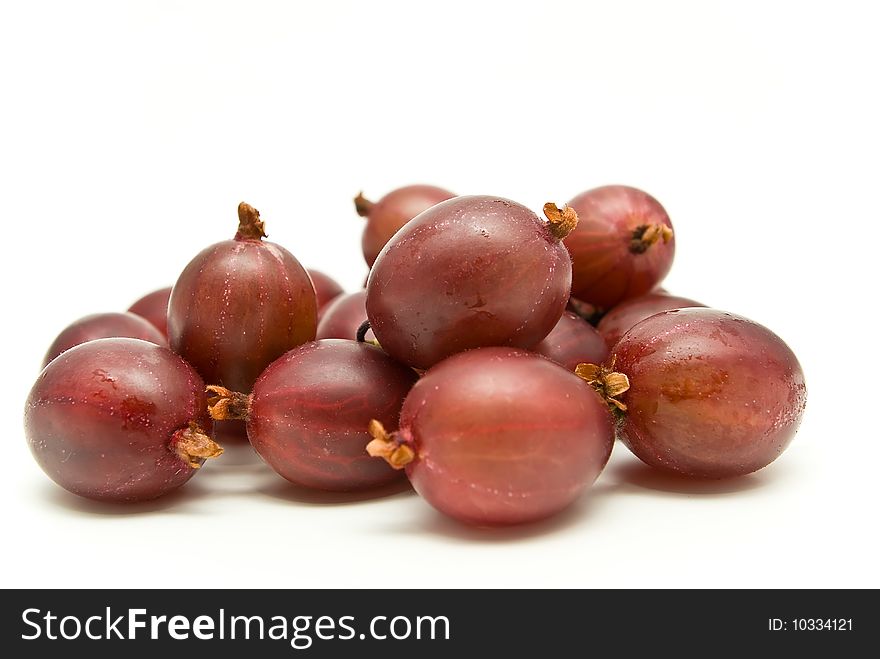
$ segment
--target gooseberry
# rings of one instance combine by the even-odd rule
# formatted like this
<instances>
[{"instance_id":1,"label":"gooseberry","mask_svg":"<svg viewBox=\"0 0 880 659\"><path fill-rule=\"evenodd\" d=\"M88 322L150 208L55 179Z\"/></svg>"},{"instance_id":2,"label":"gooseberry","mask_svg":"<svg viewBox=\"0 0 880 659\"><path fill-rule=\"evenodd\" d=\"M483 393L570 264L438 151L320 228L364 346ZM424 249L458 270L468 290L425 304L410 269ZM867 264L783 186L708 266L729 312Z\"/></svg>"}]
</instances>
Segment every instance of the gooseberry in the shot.
<instances>
[{"instance_id":1,"label":"gooseberry","mask_svg":"<svg viewBox=\"0 0 880 659\"><path fill-rule=\"evenodd\" d=\"M158 497L184 484L207 458L219 455L223 451L207 434L211 428L203 382L194 369L166 347L132 338L105 338L87 342L64 352L43 370L28 396L24 418L26 437L33 456L48 476L68 491L87 498L110 501L139 501Z\"/></svg>"},{"instance_id":2,"label":"gooseberry","mask_svg":"<svg viewBox=\"0 0 880 659\"><path fill-rule=\"evenodd\" d=\"M497 347L472 350L453 356L432 368L415 384L404 402L397 431L387 433L384 422L371 422L372 441L367 452L405 470L416 491L438 510L456 519L478 525L507 525L537 520L555 514L573 502L596 478L610 457L613 441L612 419L601 399L575 375L543 357L518 349Z\"/></svg>"},{"instance_id":3,"label":"gooseberry","mask_svg":"<svg viewBox=\"0 0 880 659\"><path fill-rule=\"evenodd\" d=\"M759 470L777 458L794 438L806 405L806 388L800 364L790 348L770 330L741 316L708 308L686 308L658 313L633 326L614 346L607 366L581 365L578 372L600 390L623 418L617 436L642 460L650 465L689 476L716 479L743 475ZM626 377L627 383L608 393L608 377Z\"/></svg>"},{"instance_id":4,"label":"gooseberry","mask_svg":"<svg viewBox=\"0 0 880 659\"><path fill-rule=\"evenodd\" d=\"M314 339L317 321L317 306L315 290L308 274L293 255L281 246L261 239L266 236L258 211L243 202L239 207L239 226L235 238L207 247L187 265L173 288L168 313L169 338L172 349L193 365L206 381L235 390L249 392L259 374L273 361L293 347Z\"/></svg>"},{"instance_id":5,"label":"gooseberry","mask_svg":"<svg viewBox=\"0 0 880 659\"><path fill-rule=\"evenodd\" d=\"M561 210L551 203L544 206L548 221L543 223L531 210L513 201L489 196L458 197L437 204L406 224L384 248L371 270L367 286L366 309L372 330L383 349L395 359L422 370L457 352L476 347L495 346L533 347L552 330L559 320L569 298L571 267L569 255L561 241L578 222L572 209Z\"/></svg>"},{"instance_id":6,"label":"gooseberry","mask_svg":"<svg viewBox=\"0 0 880 659\"><path fill-rule=\"evenodd\" d=\"M597 363L602 363L608 355L608 349L603 338L593 326L572 312L566 311L548 335L531 350L535 352L549 358L562 366L567 370L574 371L577 365L584 362Z\"/></svg>"},{"instance_id":7,"label":"gooseberry","mask_svg":"<svg viewBox=\"0 0 880 659\"><path fill-rule=\"evenodd\" d=\"M344 293L342 286L329 276L318 270L309 268L307 272L311 280L315 290L319 321L325 307L336 298Z\"/></svg>"},{"instance_id":8,"label":"gooseberry","mask_svg":"<svg viewBox=\"0 0 880 659\"><path fill-rule=\"evenodd\" d=\"M168 342L160 330L145 318L130 312L120 313L114 312L89 315L77 320L62 331L53 342L45 355L42 365L44 367L61 353L80 344L93 340L103 338L134 338L152 342L158 345L167 346Z\"/></svg>"},{"instance_id":9,"label":"gooseberry","mask_svg":"<svg viewBox=\"0 0 880 659\"><path fill-rule=\"evenodd\" d=\"M248 437L254 449L276 472L293 483L317 489L347 491L374 487L394 480L400 474L384 463L370 458L363 449L369 439L368 424L374 418L391 425L396 423L404 398L418 377L411 369L396 362L372 345L345 340L329 339L308 343L292 350L271 364L257 380L251 396L211 385L210 411L215 420L246 419Z\"/></svg>"},{"instance_id":10,"label":"gooseberry","mask_svg":"<svg viewBox=\"0 0 880 659\"><path fill-rule=\"evenodd\" d=\"M572 257L572 296L606 311L623 300L641 295L654 289L669 271L673 260L675 244L671 222L665 210L656 199L642 191L628 186L614 185L598 188L582 193L568 203L577 213L580 221L575 229L564 241Z\"/></svg>"},{"instance_id":11,"label":"gooseberry","mask_svg":"<svg viewBox=\"0 0 880 659\"><path fill-rule=\"evenodd\" d=\"M139 299L129 307L128 311L138 315L146 319L161 331L163 335L167 338L167 317L168 305L172 288L168 287L151 292Z\"/></svg>"},{"instance_id":12,"label":"gooseberry","mask_svg":"<svg viewBox=\"0 0 880 659\"><path fill-rule=\"evenodd\" d=\"M363 254L368 266L372 267L379 253L392 236L411 219L439 202L452 198L454 194L444 189L428 185L410 185L393 190L376 202L368 201L361 192L354 200L357 213L366 220L362 238Z\"/></svg>"},{"instance_id":13,"label":"gooseberry","mask_svg":"<svg viewBox=\"0 0 880 659\"><path fill-rule=\"evenodd\" d=\"M597 325L597 329L604 338L608 347L612 348L627 331L642 320L660 312L679 308L704 307L705 305L688 298L670 295L664 292L653 292L627 300L617 305L605 314Z\"/></svg>"}]
</instances>

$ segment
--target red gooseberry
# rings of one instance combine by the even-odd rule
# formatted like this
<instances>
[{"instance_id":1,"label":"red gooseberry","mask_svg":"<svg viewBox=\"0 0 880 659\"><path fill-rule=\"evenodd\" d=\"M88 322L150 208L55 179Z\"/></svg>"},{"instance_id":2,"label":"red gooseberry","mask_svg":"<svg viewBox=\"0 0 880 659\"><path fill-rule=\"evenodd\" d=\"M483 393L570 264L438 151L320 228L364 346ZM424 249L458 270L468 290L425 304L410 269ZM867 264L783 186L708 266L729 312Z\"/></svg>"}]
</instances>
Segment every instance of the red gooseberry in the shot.
<instances>
[{"instance_id":1,"label":"red gooseberry","mask_svg":"<svg viewBox=\"0 0 880 659\"><path fill-rule=\"evenodd\" d=\"M471 348L490 346L533 347L545 337L559 321L570 294L571 260L561 241L577 223L577 216L568 207L564 211L551 204L544 206L548 221L543 223L531 210L513 201L489 196L457 197L433 206L405 225L383 249L371 270L367 286L366 311L373 331L382 348L395 359L417 368L425 369L451 355Z\"/></svg>"},{"instance_id":2,"label":"red gooseberry","mask_svg":"<svg viewBox=\"0 0 880 659\"><path fill-rule=\"evenodd\" d=\"M604 340L594 327L574 313L565 311L552 331L539 343L532 350L537 353L549 358L570 371L574 371L577 365L584 362L601 363L607 358L608 350Z\"/></svg>"},{"instance_id":3,"label":"red gooseberry","mask_svg":"<svg viewBox=\"0 0 880 659\"><path fill-rule=\"evenodd\" d=\"M597 325L597 329L604 339L608 347L612 348L627 331L639 322L657 313L678 308L701 307L706 306L689 298L675 296L662 292L655 291L638 297L627 300L617 305L604 315Z\"/></svg>"},{"instance_id":4,"label":"red gooseberry","mask_svg":"<svg viewBox=\"0 0 880 659\"><path fill-rule=\"evenodd\" d=\"M346 491L375 487L395 479L400 474L381 461L372 460L363 449L369 439L368 424L373 417L389 424L396 423L403 400L417 378L414 371L394 361L375 346L348 340L329 339L308 343L292 350L271 364L257 380L251 396L214 386L208 388L214 395L209 400L211 414L217 420L246 419L249 440L256 451L276 472L293 483L317 489Z\"/></svg>"},{"instance_id":5,"label":"red gooseberry","mask_svg":"<svg viewBox=\"0 0 880 659\"><path fill-rule=\"evenodd\" d=\"M628 186L614 185L598 188L582 193L568 203L577 213L580 220L575 230L564 240L572 258L572 296L606 311L623 300L646 293L655 288L668 272L673 261L675 242L671 223L666 212L656 199L642 191Z\"/></svg>"},{"instance_id":6,"label":"red gooseberry","mask_svg":"<svg viewBox=\"0 0 880 659\"><path fill-rule=\"evenodd\" d=\"M146 319L129 312L121 313L113 312L89 315L77 320L62 331L53 342L45 355L42 365L44 367L61 353L80 344L93 340L103 338L134 338L152 342L158 345L167 346L167 341L162 332Z\"/></svg>"},{"instance_id":7,"label":"red gooseberry","mask_svg":"<svg viewBox=\"0 0 880 659\"><path fill-rule=\"evenodd\" d=\"M353 340L357 339L357 331L367 318L365 306L366 291L361 290L356 292L338 297L326 308L318 326L316 339L323 339L336 338Z\"/></svg>"},{"instance_id":8,"label":"red gooseberry","mask_svg":"<svg viewBox=\"0 0 880 659\"><path fill-rule=\"evenodd\" d=\"M572 373L545 358L522 350L497 347L471 350L451 357L432 368L416 383L405 400L396 432L388 433L378 420L370 425L374 439L368 446L369 453L405 470L416 491L438 510L459 520L478 525L507 525L538 520L555 514L573 502L596 478L609 458L613 443L612 419L601 398Z\"/></svg>"},{"instance_id":9,"label":"red gooseberry","mask_svg":"<svg viewBox=\"0 0 880 659\"><path fill-rule=\"evenodd\" d=\"M767 328L740 316L708 308L686 308L658 313L636 324L614 345L607 368L584 364L578 367L578 373L600 391L623 418L618 428L619 437L644 463L692 477L717 478L740 476L759 470L777 458L794 438L807 401L803 372L792 350Z\"/></svg>"},{"instance_id":10,"label":"red gooseberry","mask_svg":"<svg viewBox=\"0 0 880 659\"><path fill-rule=\"evenodd\" d=\"M345 292L342 286L329 276L318 270L309 268L307 272L311 280L315 290L318 314L319 321L323 311L330 302Z\"/></svg>"},{"instance_id":11,"label":"red gooseberry","mask_svg":"<svg viewBox=\"0 0 880 659\"><path fill-rule=\"evenodd\" d=\"M163 335L167 338L167 317L168 305L172 288L168 287L151 292L139 299L129 307L128 311L146 319L161 331Z\"/></svg>"},{"instance_id":12,"label":"red gooseberry","mask_svg":"<svg viewBox=\"0 0 880 659\"><path fill-rule=\"evenodd\" d=\"M206 434L211 428L203 382L194 369L166 347L132 338L105 338L87 342L64 352L43 370L28 396L24 418L27 441L36 461L49 477L68 491L87 498L110 501L139 501L158 497L180 486L191 477L206 458L219 455L223 450Z\"/></svg>"},{"instance_id":13,"label":"red gooseberry","mask_svg":"<svg viewBox=\"0 0 880 659\"><path fill-rule=\"evenodd\" d=\"M308 274L293 255L281 246L261 239L266 235L258 211L243 202L239 207L239 227L234 239L221 242L204 249L184 269L172 291L168 316L169 341L172 349L191 363L205 380L238 391L249 391L257 377L270 363L295 346L314 339L317 321L317 306L315 290Z\"/></svg>"},{"instance_id":14,"label":"red gooseberry","mask_svg":"<svg viewBox=\"0 0 880 659\"><path fill-rule=\"evenodd\" d=\"M369 201L360 194L354 200L357 213L366 219L362 240L363 254L368 266L372 267L379 253L392 236L411 219L439 202L452 198L454 194L444 189L428 185L410 185L393 190L376 202Z\"/></svg>"}]
</instances>

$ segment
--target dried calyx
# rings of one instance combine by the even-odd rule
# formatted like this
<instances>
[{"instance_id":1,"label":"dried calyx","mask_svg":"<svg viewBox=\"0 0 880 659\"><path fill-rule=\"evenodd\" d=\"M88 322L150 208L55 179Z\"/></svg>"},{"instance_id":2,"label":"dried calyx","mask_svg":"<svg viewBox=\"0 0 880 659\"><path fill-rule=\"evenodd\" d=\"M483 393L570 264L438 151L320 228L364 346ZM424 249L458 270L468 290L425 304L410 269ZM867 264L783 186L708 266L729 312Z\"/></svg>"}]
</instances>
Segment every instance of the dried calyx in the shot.
<instances>
[{"instance_id":1,"label":"dried calyx","mask_svg":"<svg viewBox=\"0 0 880 659\"><path fill-rule=\"evenodd\" d=\"M578 365L574 373L583 379L601 396L612 411L622 413L627 411L627 406L616 398L627 391L630 387L629 379L625 374L614 371L614 359L609 366L599 366L594 364L584 363Z\"/></svg>"},{"instance_id":2,"label":"dried calyx","mask_svg":"<svg viewBox=\"0 0 880 659\"><path fill-rule=\"evenodd\" d=\"M630 243L630 252L638 254L644 253L650 247L660 240L665 244L674 237L672 228L665 224L659 224L646 224L638 226L633 232Z\"/></svg>"},{"instance_id":3,"label":"dried calyx","mask_svg":"<svg viewBox=\"0 0 880 659\"><path fill-rule=\"evenodd\" d=\"M549 229L552 235L560 241L567 237L575 228L578 222L578 217L576 211L567 205L561 210L555 203L549 202L543 206L543 211L549 223Z\"/></svg>"},{"instance_id":4,"label":"dried calyx","mask_svg":"<svg viewBox=\"0 0 880 659\"><path fill-rule=\"evenodd\" d=\"M364 197L362 192L359 192L357 196L354 198L354 202L357 214L362 217L367 217L375 204Z\"/></svg>"},{"instance_id":5,"label":"dried calyx","mask_svg":"<svg viewBox=\"0 0 880 659\"><path fill-rule=\"evenodd\" d=\"M223 448L206 435L195 421L191 421L187 428L176 431L171 438L170 448L177 456L191 467L196 469L200 468L204 459L216 457L223 453Z\"/></svg>"},{"instance_id":6,"label":"dried calyx","mask_svg":"<svg viewBox=\"0 0 880 659\"><path fill-rule=\"evenodd\" d=\"M241 202L238 207L239 224L235 239L240 240L251 239L258 240L267 236L264 230L264 223L260 218L260 212L245 202Z\"/></svg>"},{"instance_id":7,"label":"dried calyx","mask_svg":"<svg viewBox=\"0 0 880 659\"><path fill-rule=\"evenodd\" d=\"M232 391L220 386L210 385L205 388L212 395L208 397L208 411L212 418L219 421L232 420L245 420L249 417L251 396L246 394Z\"/></svg>"},{"instance_id":8,"label":"dried calyx","mask_svg":"<svg viewBox=\"0 0 880 659\"><path fill-rule=\"evenodd\" d=\"M373 438L366 447L367 453L372 457L381 457L391 466L395 469L401 469L414 460L415 453L409 442L401 436L401 432L388 433L380 421L372 419L368 427L368 431Z\"/></svg>"}]
</instances>

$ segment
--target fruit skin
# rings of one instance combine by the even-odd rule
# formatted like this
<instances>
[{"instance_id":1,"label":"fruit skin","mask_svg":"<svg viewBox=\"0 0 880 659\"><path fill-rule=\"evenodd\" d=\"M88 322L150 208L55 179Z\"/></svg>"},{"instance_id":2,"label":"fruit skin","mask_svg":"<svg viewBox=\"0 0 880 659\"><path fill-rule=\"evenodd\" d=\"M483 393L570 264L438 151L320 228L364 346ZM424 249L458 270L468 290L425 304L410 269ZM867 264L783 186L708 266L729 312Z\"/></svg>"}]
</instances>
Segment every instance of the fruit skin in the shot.
<instances>
[{"instance_id":1,"label":"fruit skin","mask_svg":"<svg viewBox=\"0 0 880 659\"><path fill-rule=\"evenodd\" d=\"M371 345L344 340L329 339L309 343L292 350L268 367L255 384L247 422L248 436L254 449L274 470L289 481L303 486L325 490L350 491L374 487L401 478L402 474L382 461L369 457L364 448L369 441L368 424L373 418L395 427L404 398L418 377L412 370L394 361L379 349Z\"/></svg>"},{"instance_id":2,"label":"fruit skin","mask_svg":"<svg viewBox=\"0 0 880 659\"><path fill-rule=\"evenodd\" d=\"M806 405L806 389L802 369L789 347L767 328L740 316L708 308L690 308L663 312L636 324L617 344L611 354L615 370L629 376L630 389L619 398L628 408L618 436L646 464L690 476L714 479L744 475L759 470L777 458L795 436Z\"/></svg>"},{"instance_id":3,"label":"fruit skin","mask_svg":"<svg viewBox=\"0 0 880 659\"><path fill-rule=\"evenodd\" d=\"M366 202L366 224L362 236L362 246L364 257L368 266L372 267L381 250L397 231L409 221L427 209L441 202L454 197L454 193L438 187L427 185L410 185L391 191L375 203ZM363 212L363 207L359 203L358 208L359 213ZM362 196L357 199L363 201Z\"/></svg>"},{"instance_id":4,"label":"fruit skin","mask_svg":"<svg viewBox=\"0 0 880 659\"><path fill-rule=\"evenodd\" d=\"M293 255L281 246L261 239L241 236L241 231L235 239L221 242L204 249L184 269L173 289L169 305L168 328L171 348L196 368L205 381L243 392L249 392L260 373L273 361L292 348L314 339L317 325L317 307L315 291L308 274Z\"/></svg>"},{"instance_id":5,"label":"fruit skin","mask_svg":"<svg viewBox=\"0 0 880 659\"><path fill-rule=\"evenodd\" d=\"M687 298L670 295L664 292L653 292L623 302L612 309L604 316L597 326L598 331L604 338L609 348L613 347L628 330L641 321L657 313L678 308L705 307L702 303Z\"/></svg>"},{"instance_id":6,"label":"fruit skin","mask_svg":"<svg viewBox=\"0 0 880 659\"><path fill-rule=\"evenodd\" d=\"M533 351L550 359L568 370L573 372L576 366L581 363L591 363L602 364L608 355L608 349L603 338L594 327L572 312L565 311L557 324L545 338L533 348Z\"/></svg>"},{"instance_id":7,"label":"fruit skin","mask_svg":"<svg viewBox=\"0 0 880 659\"><path fill-rule=\"evenodd\" d=\"M550 516L572 503L598 476L610 456L613 443L612 418L602 400L585 382L547 359L522 350L506 348L483 348L453 356L428 371L416 384L407 397L400 415L399 435L413 447L417 456L405 469L416 491L438 510L461 521L479 525L505 525L533 521Z\"/></svg>"},{"instance_id":8,"label":"fruit skin","mask_svg":"<svg viewBox=\"0 0 880 659\"><path fill-rule=\"evenodd\" d=\"M320 271L313 269L307 269L307 272L312 282L316 295L316 299L319 321L323 311L329 303L345 292L342 286L329 276Z\"/></svg>"},{"instance_id":9,"label":"fruit skin","mask_svg":"<svg viewBox=\"0 0 880 659\"><path fill-rule=\"evenodd\" d=\"M571 263L565 247L530 209L509 200L487 196L458 197L433 206L403 227L383 250L372 269L367 284L366 310L374 333L382 348L391 356L411 366L424 369L457 352L476 347L506 345L531 349L555 327L568 301L571 279Z\"/></svg>"},{"instance_id":10,"label":"fruit skin","mask_svg":"<svg viewBox=\"0 0 880 659\"><path fill-rule=\"evenodd\" d=\"M207 432L211 428L203 382L193 368L167 348L136 339L108 338L95 340L70 349L57 358L40 374L27 399L24 422L28 444L35 459L50 478L72 493L95 500L114 501L139 501L158 497L184 484L197 471L173 452L172 436L194 420Z\"/></svg>"},{"instance_id":11,"label":"fruit skin","mask_svg":"<svg viewBox=\"0 0 880 659\"><path fill-rule=\"evenodd\" d=\"M128 311L144 318L158 328L167 339L167 315L168 305L172 289L171 287L167 287L152 292L144 296L138 300L129 307Z\"/></svg>"},{"instance_id":12,"label":"fruit skin","mask_svg":"<svg viewBox=\"0 0 880 659\"><path fill-rule=\"evenodd\" d=\"M564 242L572 256L572 296L606 311L623 300L648 293L665 277L671 267L675 249L674 235L665 241L661 239L646 247L643 243L639 243L645 250L633 252L633 234L640 226L657 225L673 228L665 210L656 199L642 191L628 186L612 185L589 190L573 198L568 204L578 213L579 224Z\"/></svg>"},{"instance_id":13,"label":"fruit skin","mask_svg":"<svg viewBox=\"0 0 880 659\"><path fill-rule=\"evenodd\" d=\"M168 346L166 338L152 323L138 315L131 313L110 312L89 315L79 319L63 330L52 343L45 356L42 364L43 368L64 351L86 342L97 339L106 338L137 338L163 346Z\"/></svg>"},{"instance_id":14,"label":"fruit skin","mask_svg":"<svg viewBox=\"0 0 880 659\"><path fill-rule=\"evenodd\" d=\"M366 291L363 290L341 296L328 305L318 325L316 339L328 339L333 338L355 340L358 329L367 318L365 306ZM372 332L367 332L367 340L372 339Z\"/></svg>"}]
</instances>

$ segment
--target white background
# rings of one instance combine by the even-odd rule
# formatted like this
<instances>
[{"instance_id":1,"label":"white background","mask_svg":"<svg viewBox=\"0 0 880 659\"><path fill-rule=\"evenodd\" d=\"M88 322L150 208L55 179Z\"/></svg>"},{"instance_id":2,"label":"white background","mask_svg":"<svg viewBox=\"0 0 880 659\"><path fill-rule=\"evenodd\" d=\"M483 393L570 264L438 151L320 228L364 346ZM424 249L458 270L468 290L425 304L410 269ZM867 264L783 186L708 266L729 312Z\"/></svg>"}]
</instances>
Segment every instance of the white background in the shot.
<instances>
[{"instance_id":1,"label":"white background","mask_svg":"<svg viewBox=\"0 0 880 659\"><path fill-rule=\"evenodd\" d=\"M80 2L4 3L0 15L0 180L4 224L2 430L3 586L36 586L515 586L878 587L878 469L876 300L878 233L878 18L871 2L310 2ZM668 289L758 320L785 338L802 360L810 393L802 429L787 453L768 469L735 482L688 484L644 469L621 445L593 489L568 512L546 523L502 531L474 530L445 519L412 493L396 492L374 500L300 491L236 451L209 466L178 493L152 503L125 507L95 504L69 495L45 478L26 449L21 424L23 404L47 345L66 324L85 313L124 309L141 294L169 283L202 246L233 236L239 200L261 209L270 237L354 290L366 275L351 198L360 189L373 198L412 181L437 184L457 192L507 195L538 210L546 200L562 202L584 189L611 182L640 186L660 198L675 222L678 251Z\"/></svg>"}]
</instances>

